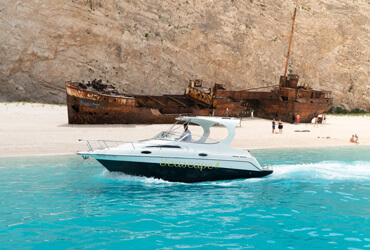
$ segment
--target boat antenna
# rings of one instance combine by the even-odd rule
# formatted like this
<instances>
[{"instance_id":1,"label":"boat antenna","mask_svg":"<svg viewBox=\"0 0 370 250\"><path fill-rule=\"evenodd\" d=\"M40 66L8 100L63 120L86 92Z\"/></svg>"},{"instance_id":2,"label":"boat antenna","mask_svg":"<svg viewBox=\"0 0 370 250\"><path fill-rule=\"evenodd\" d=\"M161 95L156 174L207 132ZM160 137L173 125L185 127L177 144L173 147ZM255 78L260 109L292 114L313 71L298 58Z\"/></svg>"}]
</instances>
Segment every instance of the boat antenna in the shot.
<instances>
[{"instance_id":1,"label":"boat antenna","mask_svg":"<svg viewBox=\"0 0 370 250\"><path fill-rule=\"evenodd\" d=\"M298 0L296 0L294 13L293 15L293 19L291 31L289 44L287 56L286 63L285 67L284 78L286 78L288 63L290 52L291 44L293 35L295 20L298 3Z\"/></svg>"}]
</instances>

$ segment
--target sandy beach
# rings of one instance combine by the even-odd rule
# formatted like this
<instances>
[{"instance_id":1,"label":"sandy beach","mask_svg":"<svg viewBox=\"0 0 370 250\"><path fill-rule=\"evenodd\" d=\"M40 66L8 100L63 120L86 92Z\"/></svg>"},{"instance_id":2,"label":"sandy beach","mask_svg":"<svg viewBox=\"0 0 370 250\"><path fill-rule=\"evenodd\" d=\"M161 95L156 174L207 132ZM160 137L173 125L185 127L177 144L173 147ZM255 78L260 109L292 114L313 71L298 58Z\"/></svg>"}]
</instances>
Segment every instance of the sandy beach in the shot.
<instances>
[{"instance_id":1,"label":"sandy beach","mask_svg":"<svg viewBox=\"0 0 370 250\"><path fill-rule=\"evenodd\" d=\"M78 139L107 140L132 141L150 138L162 131L169 128L170 124L151 125L68 125L67 106L27 103L0 103L1 118L0 123L0 157L11 156L23 156L57 154L74 154L78 151L87 149L86 144ZM236 129L236 135L231 147L247 149L276 148L319 147L344 146L357 146L349 141L351 135L356 133L359 137L359 145L370 145L370 116L336 116L328 115L326 124L319 124L318 128L311 124L303 124L297 125L284 123L283 134L272 134L271 120L252 117L244 118L241 122L241 126ZM216 134L215 139L223 139L226 135L226 130L220 127L211 129L211 135ZM191 126L190 129L194 135L201 135L201 127ZM308 132L297 132L299 131L310 131Z\"/></svg>"}]
</instances>

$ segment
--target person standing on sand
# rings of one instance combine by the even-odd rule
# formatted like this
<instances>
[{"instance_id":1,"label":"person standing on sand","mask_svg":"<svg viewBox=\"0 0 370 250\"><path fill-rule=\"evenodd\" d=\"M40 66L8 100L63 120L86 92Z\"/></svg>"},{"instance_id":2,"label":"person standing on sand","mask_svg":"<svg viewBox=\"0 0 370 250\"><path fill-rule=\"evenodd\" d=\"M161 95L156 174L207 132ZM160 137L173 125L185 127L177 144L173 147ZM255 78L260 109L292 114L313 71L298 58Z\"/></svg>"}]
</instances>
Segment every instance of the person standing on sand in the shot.
<instances>
[{"instance_id":1,"label":"person standing on sand","mask_svg":"<svg viewBox=\"0 0 370 250\"><path fill-rule=\"evenodd\" d=\"M323 116L323 120L322 123L326 124L326 114L324 112Z\"/></svg>"},{"instance_id":2,"label":"person standing on sand","mask_svg":"<svg viewBox=\"0 0 370 250\"><path fill-rule=\"evenodd\" d=\"M272 124L272 131L273 135L275 132L275 128L276 124L275 119L273 119Z\"/></svg>"},{"instance_id":3,"label":"person standing on sand","mask_svg":"<svg viewBox=\"0 0 370 250\"><path fill-rule=\"evenodd\" d=\"M298 114L296 116L296 120L298 126L300 123L300 115Z\"/></svg>"},{"instance_id":4,"label":"person standing on sand","mask_svg":"<svg viewBox=\"0 0 370 250\"><path fill-rule=\"evenodd\" d=\"M315 116L315 120L314 127L318 127L318 116Z\"/></svg>"},{"instance_id":5,"label":"person standing on sand","mask_svg":"<svg viewBox=\"0 0 370 250\"><path fill-rule=\"evenodd\" d=\"M358 139L359 139L356 133L354 136L355 137L354 142L357 144L359 144Z\"/></svg>"},{"instance_id":6,"label":"person standing on sand","mask_svg":"<svg viewBox=\"0 0 370 250\"><path fill-rule=\"evenodd\" d=\"M278 127L280 135L281 134L283 133L283 124L281 120L279 120Z\"/></svg>"}]
</instances>

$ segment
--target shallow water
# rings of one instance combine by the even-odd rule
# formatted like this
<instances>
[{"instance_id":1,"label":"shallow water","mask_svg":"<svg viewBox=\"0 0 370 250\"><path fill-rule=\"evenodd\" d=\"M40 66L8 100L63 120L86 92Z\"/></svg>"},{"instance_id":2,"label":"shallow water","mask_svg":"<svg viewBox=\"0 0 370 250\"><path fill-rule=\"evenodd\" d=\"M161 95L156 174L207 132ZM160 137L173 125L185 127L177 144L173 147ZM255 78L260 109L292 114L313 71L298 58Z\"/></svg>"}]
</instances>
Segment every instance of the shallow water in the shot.
<instances>
[{"instance_id":1,"label":"shallow water","mask_svg":"<svg viewBox=\"0 0 370 250\"><path fill-rule=\"evenodd\" d=\"M65 156L18 158L0 158L0 241L2 249L56 248L61 249L91 248L102 249L126 248L145 249L172 249L176 248L227 249L255 248L304 249L370 249L370 147L355 146L322 149L280 150L256 150L252 151L263 166L273 166L275 173L264 178L191 184L171 183L150 178L135 177L109 172L93 159L84 160L76 156Z\"/></svg>"}]
</instances>

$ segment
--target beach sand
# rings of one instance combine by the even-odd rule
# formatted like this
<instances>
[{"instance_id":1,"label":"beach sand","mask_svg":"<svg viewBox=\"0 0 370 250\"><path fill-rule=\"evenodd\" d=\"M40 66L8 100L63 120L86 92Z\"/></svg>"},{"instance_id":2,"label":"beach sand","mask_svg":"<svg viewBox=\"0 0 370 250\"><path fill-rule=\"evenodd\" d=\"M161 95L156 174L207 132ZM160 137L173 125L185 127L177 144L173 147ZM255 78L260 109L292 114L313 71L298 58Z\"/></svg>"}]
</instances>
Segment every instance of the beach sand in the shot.
<instances>
[{"instance_id":1,"label":"beach sand","mask_svg":"<svg viewBox=\"0 0 370 250\"><path fill-rule=\"evenodd\" d=\"M80 139L134 141L150 138L164 130L169 128L171 124L151 125L73 125L68 124L67 106L63 106L31 103L0 103L0 157L9 156L23 156L57 154L74 154L78 151L87 150L86 143L78 140ZM271 120L252 117L242 119L241 126L236 129L236 135L231 145L233 147L247 149L276 148L319 147L340 146L357 146L349 141L350 137L356 133L359 137L359 145L370 145L370 116L338 116L328 115L326 124L319 124L318 128L311 124L303 124L297 125L284 123L283 134L272 134ZM216 127L211 130L211 135L216 133L216 139L223 139L227 134L226 129ZM201 128L197 126L189 126L193 135L201 135ZM309 130L309 132L295 132L298 130Z\"/></svg>"}]
</instances>

